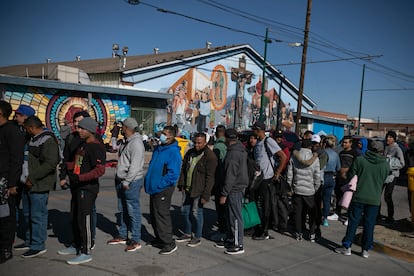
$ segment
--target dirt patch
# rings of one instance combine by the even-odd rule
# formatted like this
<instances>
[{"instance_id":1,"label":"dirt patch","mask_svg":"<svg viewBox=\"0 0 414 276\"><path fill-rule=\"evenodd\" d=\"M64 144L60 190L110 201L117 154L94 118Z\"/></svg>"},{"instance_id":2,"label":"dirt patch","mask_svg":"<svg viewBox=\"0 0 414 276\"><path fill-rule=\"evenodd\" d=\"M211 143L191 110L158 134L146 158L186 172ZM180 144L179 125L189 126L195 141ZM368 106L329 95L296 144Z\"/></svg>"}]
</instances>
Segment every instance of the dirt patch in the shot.
<instances>
[{"instance_id":1,"label":"dirt patch","mask_svg":"<svg viewBox=\"0 0 414 276\"><path fill-rule=\"evenodd\" d=\"M376 225L374 232L374 240L380 243L390 245L410 251L414 253L414 224L411 223L411 220L404 219L396 221L391 225Z\"/></svg>"}]
</instances>

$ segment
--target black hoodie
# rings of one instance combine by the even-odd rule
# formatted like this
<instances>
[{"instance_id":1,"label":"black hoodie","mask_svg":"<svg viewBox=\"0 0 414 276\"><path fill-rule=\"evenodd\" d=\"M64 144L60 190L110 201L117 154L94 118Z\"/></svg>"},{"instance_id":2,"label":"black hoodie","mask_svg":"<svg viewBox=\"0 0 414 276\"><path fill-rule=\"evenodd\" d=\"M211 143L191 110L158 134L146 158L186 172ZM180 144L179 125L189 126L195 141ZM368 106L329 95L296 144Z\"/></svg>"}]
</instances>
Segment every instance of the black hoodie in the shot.
<instances>
[{"instance_id":1,"label":"black hoodie","mask_svg":"<svg viewBox=\"0 0 414 276\"><path fill-rule=\"evenodd\" d=\"M247 153L245 148L241 142L238 141L234 144L228 146L226 155L224 163L225 169L225 183L221 193L222 196L226 196L233 192L238 192L242 191L248 186L249 182L247 163Z\"/></svg>"}]
</instances>

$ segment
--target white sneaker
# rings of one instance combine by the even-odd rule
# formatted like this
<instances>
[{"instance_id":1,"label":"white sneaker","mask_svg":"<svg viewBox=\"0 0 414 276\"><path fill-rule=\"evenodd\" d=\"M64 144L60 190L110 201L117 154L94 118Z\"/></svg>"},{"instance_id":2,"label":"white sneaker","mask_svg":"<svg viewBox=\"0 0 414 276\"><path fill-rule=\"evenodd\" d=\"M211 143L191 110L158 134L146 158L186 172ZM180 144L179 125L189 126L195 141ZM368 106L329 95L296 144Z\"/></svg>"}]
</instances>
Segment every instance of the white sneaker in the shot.
<instances>
[{"instance_id":1,"label":"white sneaker","mask_svg":"<svg viewBox=\"0 0 414 276\"><path fill-rule=\"evenodd\" d=\"M362 250L362 254L361 254L363 258L368 258L369 257L369 253L368 250Z\"/></svg>"},{"instance_id":2,"label":"white sneaker","mask_svg":"<svg viewBox=\"0 0 414 276\"><path fill-rule=\"evenodd\" d=\"M328 220L330 220L334 221L339 219L339 216L335 213L327 217Z\"/></svg>"},{"instance_id":3,"label":"white sneaker","mask_svg":"<svg viewBox=\"0 0 414 276\"><path fill-rule=\"evenodd\" d=\"M348 219L346 219L343 223L343 225L348 226Z\"/></svg>"},{"instance_id":4,"label":"white sneaker","mask_svg":"<svg viewBox=\"0 0 414 276\"><path fill-rule=\"evenodd\" d=\"M340 248L336 248L334 251L339 254L342 254L346 256L351 256L351 248L339 247Z\"/></svg>"}]
</instances>

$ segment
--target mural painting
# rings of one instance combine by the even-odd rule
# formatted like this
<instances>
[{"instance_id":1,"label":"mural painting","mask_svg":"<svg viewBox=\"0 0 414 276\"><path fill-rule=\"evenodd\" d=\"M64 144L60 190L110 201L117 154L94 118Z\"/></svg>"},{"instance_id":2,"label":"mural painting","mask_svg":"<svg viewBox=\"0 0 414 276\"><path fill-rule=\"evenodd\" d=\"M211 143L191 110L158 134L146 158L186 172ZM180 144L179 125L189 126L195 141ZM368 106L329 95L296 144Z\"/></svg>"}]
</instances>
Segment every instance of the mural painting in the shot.
<instances>
[{"instance_id":1,"label":"mural painting","mask_svg":"<svg viewBox=\"0 0 414 276\"><path fill-rule=\"evenodd\" d=\"M88 98L83 95L77 95L73 93L63 92L51 89L29 88L27 92L19 92L17 88L11 87L6 87L5 100L10 102L15 111L21 103L32 106L36 111L36 115L40 118L47 128L53 131L58 139L61 139L62 128L68 124L73 132L72 118L75 113L82 110L86 110L99 124L99 129L102 134L102 137L105 143L109 143L110 139L110 129L114 122L122 121L130 115L130 107L125 96L110 96L102 94L94 94L91 100L91 105L88 101Z\"/></svg>"}]
</instances>

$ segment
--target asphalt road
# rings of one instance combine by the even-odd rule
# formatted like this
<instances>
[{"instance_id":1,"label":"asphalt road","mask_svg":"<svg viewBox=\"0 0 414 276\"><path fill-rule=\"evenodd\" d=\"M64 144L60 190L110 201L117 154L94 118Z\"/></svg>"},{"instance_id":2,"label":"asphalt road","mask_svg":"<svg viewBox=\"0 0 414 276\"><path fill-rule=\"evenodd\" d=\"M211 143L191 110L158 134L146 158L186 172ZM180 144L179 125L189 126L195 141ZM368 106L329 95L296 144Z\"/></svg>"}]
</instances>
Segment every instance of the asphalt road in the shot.
<instances>
[{"instance_id":1,"label":"asphalt road","mask_svg":"<svg viewBox=\"0 0 414 276\"><path fill-rule=\"evenodd\" d=\"M115 233L116 213L116 198L113 181L114 169L109 167L101 180L101 189L96 203L98 215L96 248L92 252L93 260L86 264L71 266L64 262L71 257L56 255L57 250L61 249L64 243L70 241L69 204L70 192L59 190L51 192L49 200L49 219L52 224L47 241L47 253L33 259L24 259L20 257L21 251L14 251L14 258L0 266L0 275L74 275L78 276L85 275L197 275L351 275L414 275L414 263L407 262L373 251L367 260L360 256L360 246L354 245L352 257L336 254L333 249L339 245L346 229L339 221L331 222L329 227L322 227L323 239L316 243L312 243L307 240L299 242L287 235L271 232L274 239L261 241L255 241L246 235L244 247L246 252L240 255L230 256L223 253L223 249L216 249L212 241L204 238L201 245L195 248L188 247L183 244L178 244L178 250L172 255L158 255L158 249L144 245L152 233L152 228L149 224L149 197L143 191L141 196L143 247L136 252L126 253L122 245L107 245L106 241ZM396 220L409 217L405 187L397 186L394 197L396 204ZM181 225L179 210L181 198L180 193L174 192L172 209L176 235ZM211 226L215 219L214 206L211 201L205 209L205 237L209 236ZM16 243L21 243L19 238Z\"/></svg>"}]
</instances>

